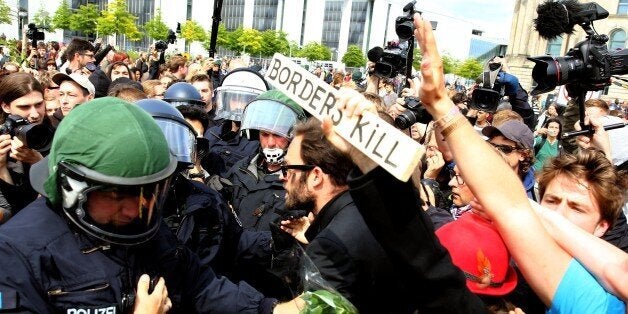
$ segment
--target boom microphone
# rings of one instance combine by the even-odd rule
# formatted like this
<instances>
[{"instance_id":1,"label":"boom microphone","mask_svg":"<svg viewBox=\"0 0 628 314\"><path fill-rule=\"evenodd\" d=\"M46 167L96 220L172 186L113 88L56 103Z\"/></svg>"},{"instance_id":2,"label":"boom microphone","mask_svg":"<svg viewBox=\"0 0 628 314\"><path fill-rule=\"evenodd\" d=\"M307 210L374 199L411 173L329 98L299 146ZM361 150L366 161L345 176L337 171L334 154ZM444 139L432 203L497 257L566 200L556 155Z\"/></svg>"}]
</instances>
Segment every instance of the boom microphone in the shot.
<instances>
[{"instance_id":1,"label":"boom microphone","mask_svg":"<svg viewBox=\"0 0 628 314\"><path fill-rule=\"evenodd\" d=\"M538 18L534 20L535 28L541 37L550 40L555 38L563 34L573 34L575 24L586 24L592 21L607 18L609 13L594 2L581 4L574 0L569 0L555 1L549 0L537 7Z\"/></svg>"},{"instance_id":2,"label":"boom microphone","mask_svg":"<svg viewBox=\"0 0 628 314\"><path fill-rule=\"evenodd\" d=\"M384 54L384 51L382 47L374 47L367 52L367 56L368 60L372 62L376 62L380 60Z\"/></svg>"}]
</instances>

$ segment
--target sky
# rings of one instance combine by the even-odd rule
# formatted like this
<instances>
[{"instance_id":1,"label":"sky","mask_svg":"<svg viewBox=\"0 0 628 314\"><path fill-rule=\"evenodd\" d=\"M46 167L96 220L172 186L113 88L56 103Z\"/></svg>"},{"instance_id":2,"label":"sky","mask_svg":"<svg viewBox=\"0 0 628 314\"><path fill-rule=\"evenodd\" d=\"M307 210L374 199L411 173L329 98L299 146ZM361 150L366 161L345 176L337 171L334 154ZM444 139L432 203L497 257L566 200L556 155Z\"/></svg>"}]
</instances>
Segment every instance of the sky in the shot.
<instances>
[{"instance_id":1,"label":"sky","mask_svg":"<svg viewBox=\"0 0 628 314\"><path fill-rule=\"evenodd\" d=\"M509 38L514 6L516 0L418 0L416 6L417 9L425 12L429 12L441 14L471 22L479 29L485 32L483 36L508 39Z\"/></svg>"}]
</instances>

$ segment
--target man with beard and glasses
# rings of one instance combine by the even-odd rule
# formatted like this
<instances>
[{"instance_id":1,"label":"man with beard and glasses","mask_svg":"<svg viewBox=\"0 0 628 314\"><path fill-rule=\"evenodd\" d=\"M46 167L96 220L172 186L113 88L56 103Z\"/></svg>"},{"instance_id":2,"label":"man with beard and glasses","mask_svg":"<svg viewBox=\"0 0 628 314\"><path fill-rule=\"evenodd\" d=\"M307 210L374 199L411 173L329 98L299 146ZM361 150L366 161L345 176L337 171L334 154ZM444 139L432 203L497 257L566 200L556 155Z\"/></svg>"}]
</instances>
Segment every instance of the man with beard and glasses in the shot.
<instances>
[{"instance_id":1,"label":"man with beard and glasses","mask_svg":"<svg viewBox=\"0 0 628 314\"><path fill-rule=\"evenodd\" d=\"M281 167L282 177L286 191L286 210L306 210L310 216L299 219L282 221L282 229L304 243L308 243L305 251L328 283L341 294L354 304L361 313L398 313L413 312L408 303L402 301L409 299L407 292L401 284L402 280L395 274L392 263L365 224L348 191L347 177L353 165L349 157L338 150L323 136L320 121L312 119L295 127L295 137L289 146L284 165Z\"/></svg>"}]
</instances>

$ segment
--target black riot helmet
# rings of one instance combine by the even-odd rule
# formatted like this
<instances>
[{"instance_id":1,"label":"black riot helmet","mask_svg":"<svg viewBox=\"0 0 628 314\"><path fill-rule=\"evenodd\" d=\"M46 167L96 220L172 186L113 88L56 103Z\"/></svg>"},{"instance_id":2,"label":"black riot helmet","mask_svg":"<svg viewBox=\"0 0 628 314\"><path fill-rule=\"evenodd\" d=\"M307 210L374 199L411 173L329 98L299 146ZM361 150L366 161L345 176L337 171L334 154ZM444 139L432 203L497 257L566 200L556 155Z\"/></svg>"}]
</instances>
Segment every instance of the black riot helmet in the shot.
<instances>
[{"instance_id":1,"label":"black riot helmet","mask_svg":"<svg viewBox=\"0 0 628 314\"><path fill-rule=\"evenodd\" d=\"M171 104L161 100L155 99L144 99L136 102L136 105L148 112L155 120L165 136L171 151L175 156L180 166L186 168L195 164L197 155L196 148L196 133L193 128L185 119L179 110L178 110Z\"/></svg>"},{"instance_id":2,"label":"black riot helmet","mask_svg":"<svg viewBox=\"0 0 628 314\"><path fill-rule=\"evenodd\" d=\"M206 103L203 101L201 96L197 89L191 84L186 82L178 82L173 84L165 91L163 100L173 105L174 107L191 105L205 107Z\"/></svg>"}]
</instances>

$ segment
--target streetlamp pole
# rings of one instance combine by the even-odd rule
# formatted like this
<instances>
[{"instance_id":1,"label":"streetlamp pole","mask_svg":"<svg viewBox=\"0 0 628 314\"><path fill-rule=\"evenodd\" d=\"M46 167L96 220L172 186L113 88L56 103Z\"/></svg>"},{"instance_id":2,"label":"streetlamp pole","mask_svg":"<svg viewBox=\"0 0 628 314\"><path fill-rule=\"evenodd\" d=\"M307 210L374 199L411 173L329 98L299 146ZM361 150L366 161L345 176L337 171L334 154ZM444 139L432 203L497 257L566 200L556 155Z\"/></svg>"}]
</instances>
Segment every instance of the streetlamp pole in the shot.
<instances>
[{"instance_id":1,"label":"streetlamp pole","mask_svg":"<svg viewBox=\"0 0 628 314\"><path fill-rule=\"evenodd\" d=\"M18 34L18 38L21 40L23 36L23 31L24 21L28 15L28 12L23 8L19 8L18 13L18 29L19 27Z\"/></svg>"}]
</instances>

